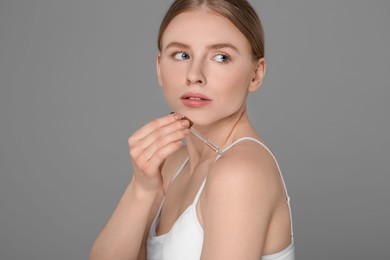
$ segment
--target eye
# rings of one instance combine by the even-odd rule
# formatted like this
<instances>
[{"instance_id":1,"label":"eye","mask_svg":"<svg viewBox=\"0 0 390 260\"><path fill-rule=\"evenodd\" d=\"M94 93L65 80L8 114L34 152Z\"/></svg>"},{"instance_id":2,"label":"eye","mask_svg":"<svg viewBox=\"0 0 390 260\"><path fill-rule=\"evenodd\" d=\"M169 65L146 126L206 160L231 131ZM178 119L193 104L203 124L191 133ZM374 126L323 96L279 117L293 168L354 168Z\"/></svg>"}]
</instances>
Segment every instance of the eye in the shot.
<instances>
[{"instance_id":1,"label":"eye","mask_svg":"<svg viewBox=\"0 0 390 260\"><path fill-rule=\"evenodd\" d=\"M214 60L218 61L216 62L226 63L230 61L230 57L228 55L224 54L218 54L214 56Z\"/></svg>"},{"instance_id":2,"label":"eye","mask_svg":"<svg viewBox=\"0 0 390 260\"><path fill-rule=\"evenodd\" d=\"M176 52L172 54L172 55L175 60L177 60L181 61L186 60L190 58L190 56L185 52L179 51L181 52Z\"/></svg>"}]
</instances>

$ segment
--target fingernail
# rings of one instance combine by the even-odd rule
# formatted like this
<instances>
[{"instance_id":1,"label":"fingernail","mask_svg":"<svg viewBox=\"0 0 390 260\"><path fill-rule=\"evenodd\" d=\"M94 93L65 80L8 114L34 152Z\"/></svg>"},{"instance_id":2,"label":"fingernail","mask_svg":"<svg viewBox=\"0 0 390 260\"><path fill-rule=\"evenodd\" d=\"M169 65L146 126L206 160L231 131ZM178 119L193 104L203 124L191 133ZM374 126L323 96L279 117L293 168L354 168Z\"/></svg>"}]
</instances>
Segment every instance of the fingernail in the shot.
<instances>
[{"instance_id":1,"label":"fingernail","mask_svg":"<svg viewBox=\"0 0 390 260\"><path fill-rule=\"evenodd\" d=\"M178 120L182 118L177 114L174 112L170 112L170 114L173 114L176 120Z\"/></svg>"},{"instance_id":2,"label":"fingernail","mask_svg":"<svg viewBox=\"0 0 390 260\"><path fill-rule=\"evenodd\" d=\"M185 116L184 116L180 119L183 120L187 120L189 124L189 127L187 128L191 128L193 124L193 123L190 119Z\"/></svg>"},{"instance_id":3,"label":"fingernail","mask_svg":"<svg viewBox=\"0 0 390 260\"><path fill-rule=\"evenodd\" d=\"M182 119L181 124L186 127L188 127L190 125L189 121L185 120Z\"/></svg>"}]
</instances>

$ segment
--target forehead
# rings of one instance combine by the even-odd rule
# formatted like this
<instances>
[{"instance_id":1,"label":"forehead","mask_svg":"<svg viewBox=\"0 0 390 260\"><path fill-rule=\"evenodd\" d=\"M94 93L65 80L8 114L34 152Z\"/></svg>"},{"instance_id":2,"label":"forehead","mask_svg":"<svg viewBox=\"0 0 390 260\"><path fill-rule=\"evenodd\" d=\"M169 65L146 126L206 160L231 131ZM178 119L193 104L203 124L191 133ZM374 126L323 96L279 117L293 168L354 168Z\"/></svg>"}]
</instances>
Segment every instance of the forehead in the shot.
<instances>
[{"instance_id":1,"label":"forehead","mask_svg":"<svg viewBox=\"0 0 390 260\"><path fill-rule=\"evenodd\" d=\"M174 17L167 27L162 37L162 48L171 42L181 42L196 46L203 44L208 44L228 43L232 44L238 48L243 50L250 51L250 45L247 39L232 22L218 13L205 9L201 9L197 10L193 10L184 12Z\"/></svg>"}]
</instances>

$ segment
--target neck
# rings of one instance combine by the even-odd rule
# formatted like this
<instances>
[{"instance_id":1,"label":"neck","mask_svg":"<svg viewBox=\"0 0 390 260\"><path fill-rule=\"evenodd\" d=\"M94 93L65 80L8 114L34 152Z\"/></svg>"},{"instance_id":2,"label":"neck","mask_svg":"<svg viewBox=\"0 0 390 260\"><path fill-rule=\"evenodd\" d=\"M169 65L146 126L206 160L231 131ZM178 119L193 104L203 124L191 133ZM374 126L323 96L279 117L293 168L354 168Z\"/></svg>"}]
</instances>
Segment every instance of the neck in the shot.
<instances>
[{"instance_id":1,"label":"neck","mask_svg":"<svg viewBox=\"0 0 390 260\"><path fill-rule=\"evenodd\" d=\"M196 125L193 126L196 130L198 132L219 148L222 149L234 141L237 137L242 129L246 128L250 125L246 109L245 108L240 111L228 117L213 123L209 125L202 126ZM191 159L190 161L193 166L197 165L199 161L202 161L212 157L216 156L217 152L212 149L201 140L192 133L187 139L187 147L189 155Z\"/></svg>"}]
</instances>

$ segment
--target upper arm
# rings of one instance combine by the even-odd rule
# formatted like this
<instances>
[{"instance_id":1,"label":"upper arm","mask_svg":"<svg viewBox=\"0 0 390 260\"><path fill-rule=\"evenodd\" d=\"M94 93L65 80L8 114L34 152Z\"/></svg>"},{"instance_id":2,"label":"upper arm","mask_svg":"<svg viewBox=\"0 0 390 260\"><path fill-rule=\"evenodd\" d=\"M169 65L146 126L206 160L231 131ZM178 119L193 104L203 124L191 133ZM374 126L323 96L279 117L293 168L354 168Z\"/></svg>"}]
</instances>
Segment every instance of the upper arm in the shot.
<instances>
[{"instance_id":1,"label":"upper arm","mask_svg":"<svg viewBox=\"0 0 390 260\"><path fill-rule=\"evenodd\" d=\"M202 258L207 259L259 259L262 254L265 239L267 231L280 190L276 176L277 169L269 157L261 158L257 158L250 154L246 154L246 156L239 155L223 158L211 169L205 187L203 200L201 200L201 209L204 228L204 242L202 254Z\"/></svg>"}]
</instances>

